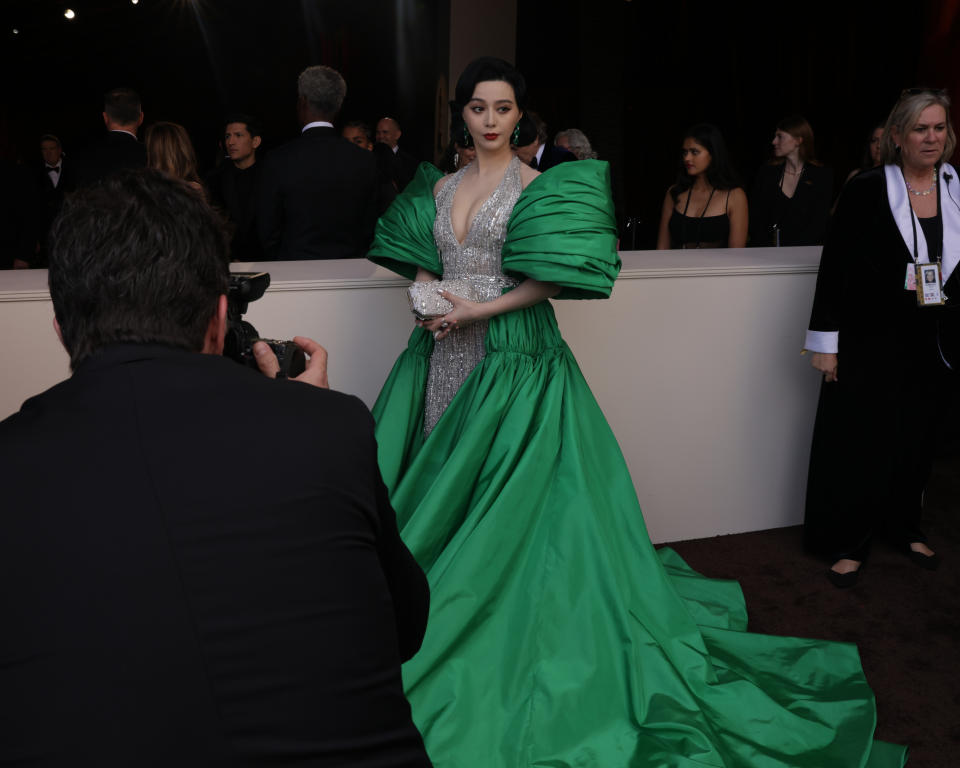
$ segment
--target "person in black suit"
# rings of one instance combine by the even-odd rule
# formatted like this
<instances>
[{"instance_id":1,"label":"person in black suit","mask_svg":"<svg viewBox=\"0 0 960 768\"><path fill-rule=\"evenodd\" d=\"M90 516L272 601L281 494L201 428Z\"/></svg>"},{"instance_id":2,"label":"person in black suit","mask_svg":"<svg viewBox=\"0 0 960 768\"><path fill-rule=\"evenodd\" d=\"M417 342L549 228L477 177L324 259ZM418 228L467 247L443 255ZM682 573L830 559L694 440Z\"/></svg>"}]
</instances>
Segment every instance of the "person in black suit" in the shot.
<instances>
[{"instance_id":1,"label":"person in black suit","mask_svg":"<svg viewBox=\"0 0 960 768\"><path fill-rule=\"evenodd\" d=\"M750 211L750 246L798 246L819 245L824 242L834 194L832 170L816 161L813 130L807 120L800 116L791 116L779 122L772 142L774 157L770 164L761 167L757 174L749 199Z\"/></svg>"},{"instance_id":2,"label":"person in black suit","mask_svg":"<svg viewBox=\"0 0 960 768\"><path fill-rule=\"evenodd\" d=\"M518 125L516 141L513 142L513 149L520 160L533 168L542 172L558 164L577 160L576 155L560 147L548 143L547 127L543 120L534 112L528 110L523 114Z\"/></svg>"},{"instance_id":3,"label":"person in black suit","mask_svg":"<svg viewBox=\"0 0 960 768\"><path fill-rule=\"evenodd\" d=\"M58 332L69 353L73 374L0 424L0 465L4 467L0 657L0 762L42 766L360 766L426 768L430 765L402 689L400 663L417 652L425 629L429 597L425 576L401 541L380 473L371 414L357 398L321 388L326 378L325 352L314 341L298 339L312 357L300 381L274 380L220 355L227 323L228 253L219 218L186 184L150 170L124 172L71 196L52 231L49 282ZM277 371L276 357L261 342L256 349L263 372Z\"/></svg>"},{"instance_id":4,"label":"person in black suit","mask_svg":"<svg viewBox=\"0 0 960 768\"><path fill-rule=\"evenodd\" d=\"M832 563L826 575L837 588L855 585L874 541L883 538L922 568L935 569L941 561L921 528L924 490L943 439L952 437L960 394L960 186L957 170L948 163L958 143L950 118L951 101L942 90L908 89L890 112L881 141L881 166L857 174L844 187L822 251L805 348L812 352L812 366L823 375L811 450L806 500L804 538L806 547ZM927 288L917 274L917 264L926 270L939 270L943 280L942 301L926 303L922 298Z\"/></svg>"},{"instance_id":5,"label":"person in black suit","mask_svg":"<svg viewBox=\"0 0 960 768\"><path fill-rule=\"evenodd\" d=\"M122 169L144 167L146 163L145 147L138 141L137 132L144 119L139 95L130 88L116 88L106 93L104 99L104 110L102 115L107 131L101 139L81 154L78 164L77 186L89 186Z\"/></svg>"},{"instance_id":6,"label":"person in black suit","mask_svg":"<svg viewBox=\"0 0 960 768\"><path fill-rule=\"evenodd\" d=\"M310 66L300 74L298 82L298 115L303 126L300 137L272 151L265 162L259 206L258 231L268 260L289 260L359 258L364 256L371 241L377 213L377 168L372 154L338 135L332 123L339 111L346 93L346 83L337 71L327 66Z\"/></svg>"},{"instance_id":7,"label":"person in black suit","mask_svg":"<svg viewBox=\"0 0 960 768\"><path fill-rule=\"evenodd\" d=\"M40 148L43 164L36 172L36 186L38 190L37 240L36 255L30 262L30 267L42 267L46 265L46 240L48 232L62 205L65 195L75 187L75 180L72 165L66 161L61 142L58 137L52 134L44 134L40 139Z\"/></svg>"},{"instance_id":8,"label":"person in black suit","mask_svg":"<svg viewBox=\"0 0 960 768\"><path fill-rule=\"evenodd\" d=\"M232 235L231 240L231 261L253 262L263 260L263 252L256 229L256 217L259 198L262 165L258 163L256 153L262 141L258 121L249 115L235 114L226 117L224 131L224 148L229 159L224 161L206 176L205 180L211 203L226 215Z\"/></svg>"},{"instance_id":9,"label":"person in black suit","mask_svg":"<svg viewBox=\"0 0 960 768\"><path fill-rule=\"evenodd\" d=\"M402 191L415 175L419 162L415 157L401 148L398 143L402 135L400 124L392 117L383 117L378 121L376 129L376 141L387 146L393 154L393 162L392 166L393 180L398 190Z\"/></svg>"}]
</instances>

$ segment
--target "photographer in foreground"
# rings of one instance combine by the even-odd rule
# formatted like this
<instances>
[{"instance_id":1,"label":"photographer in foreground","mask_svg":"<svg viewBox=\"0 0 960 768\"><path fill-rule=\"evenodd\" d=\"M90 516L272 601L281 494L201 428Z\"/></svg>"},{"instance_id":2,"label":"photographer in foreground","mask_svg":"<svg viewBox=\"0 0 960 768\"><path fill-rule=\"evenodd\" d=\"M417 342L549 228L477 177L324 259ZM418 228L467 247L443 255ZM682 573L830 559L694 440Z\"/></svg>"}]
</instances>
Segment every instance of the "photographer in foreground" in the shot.
<instances>
[{"instance_id":1,"label":"photographer in foreground","mask_svg":"<svg viewBox=\"0 0 960 768\"><path fill-rule=\"evenodd\" d=\"M299 380L276 381L220 355L226 330L228 249L215 215L188 187L153 171L122 174L71 199L53 229L49 279L58 332L71 358L72 378L29 400L0 426L0 466L4 467L0 657L0 761L33 765L164 766L302 765L429 766L401 686L400 663L415 654L423 637L429 598L425 577L403 544L377 467L372 418L359 399L315 386L326 381L325 353L314 341L298 339L312 357ZM257 344L257 363L270 376L278 366L268 346Z\"/></svg>"}]
</instances>

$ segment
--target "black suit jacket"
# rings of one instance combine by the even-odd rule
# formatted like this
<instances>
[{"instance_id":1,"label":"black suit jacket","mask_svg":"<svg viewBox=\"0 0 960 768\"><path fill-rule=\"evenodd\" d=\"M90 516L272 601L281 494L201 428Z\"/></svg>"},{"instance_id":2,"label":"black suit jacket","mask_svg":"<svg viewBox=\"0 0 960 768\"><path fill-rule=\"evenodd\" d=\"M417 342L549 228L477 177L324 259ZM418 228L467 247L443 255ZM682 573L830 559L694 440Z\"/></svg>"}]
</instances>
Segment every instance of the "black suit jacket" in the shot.
<instances>
[{"instance_id":1,"label":"black suit jacket","mask_svg":"<svg viewBox=\"0 0 960 768\"><path fill-rule=\"evenodd\" d=\"M377 467L372 418L359 399L295 382L270 380L223 357L143 345L116 345L85 361L70 379L27 401L19 413L0 423L0 464L3 468L3 534L0 538L0 616L0 763L53 766L246 766L254 763L314 766L429 766L401 687L400 662L417 651L425 626L429 598L424 575L403 545Z\"/></svg>"},{"instance_id":2,"label":"black suit jacket","mask_svg":"<svg viewBox=\"0 0 960 768\"><path fill-rule=\"evenodd\" d=\"M371 242L377 213L377 172L373 154L340 137L333 128L317 127L306 131L297 139L271 151L264 162L257 227L267 258L277 260L359 258L364 256Z\"/></svg>"},{"instance_id":3,"label":"black suit jacket","mask_svg":"<svg viewBox=\"0 0 960 768\"><path fill-rule=\"evenodd\" d=\"M938 365L941 353L953 352L952 363L960 366L960 350L954 351L953 340L960 336L960 269L955 269L944 287L949 299L944 307L918 308L915 293L904 289L906 269L913 261L912 250L907 247L890 210L883 166L858 174L845 185L822 252L810 324L811 331L839 331L845 371L856 371L847 378L858 376L862 367L870 380L894 384L901 374L906 375L914 355L925 354L929 364ZM937 333L943 336L942 348L938 350Z\"/></svg>"},{"instance_id":4,"label":"black suit jacket","mask_svg":"<svg viewBox=\"0 0 960 768\"><path fill-rule=\"evenodd\" d=\"M91 185L120 170L128 168L138 168L146 166L146 153L144 145L133 136L123 131L108 131L95 143L82 152L77 164L77 185L82 187Z\"/></svg>"},{"instance_id":5,"label":"black suit jacket","mask_svg":"<svg viewBox=\"0 0 960 768\"><path fill-rule=\"evenodd\" d=\"M771 227L776 223L780 227L780 246L798 246L819 245L824 242L832 203L834 198L832 169L824 166L817 166L807 163L804 168L801 178L793 197L788 199L780 191L780 182L784 168L783 164L762 166L757 175L749 200L749 211L750 245L761 247L776 245Z\"/></svg>"},{"instance_id":6,"label":"black suit jacket","mask_svg":"<svg viewBox=\"0 0 960 768\"><path fill-rule=\"evenodd\" d=\"M35 175L39 197L38 202L38 235L39 249L36 260L31 262L31 266L38 267L46 267L47 255L47 246L46 239L53 221L61 209L65 196L76 187L76 176L74 164L65 157L62 157L58 183L54 186L45 165L41 165Z\"/></svg>"},{"instance_id":7,"label":"black suit jacket","mask_svg":"<svg viewBox=\"0 0 960 768\"><path fill-rule=\"evenodd\" d=\"M565 162L576 161L576 156L572 153L562 148L551 145L545 145L544 149L537 166L537 170L542 172L561 163Z\"/></svg>"},{"instance_id":8,"label":"black suit jacket","mask_svg":"<svg viewBox=\"0 0 960 768\"><path fill-rule=\"evenodd\" d=\"M411 154L398 147L397 151L394 155L394 180L399 191L403 191L406 186L413 178L419 165L419 161Z\"/></svg>"},{"instance_id":9,"label":"black suit jacket","mask_svg":"<svg viewBox=\"0 0 960 768\"><path fill-rule=\"evenodd\" d=\"M212 205L224 215L228 222L228 228L231 233L231 261L263 261L263 251L256 228L257 209L259 204L262 164L256 162L249 168L240 170L229 160L225 160L206 176L205 181Z\"/></svg>"}]
</instances>

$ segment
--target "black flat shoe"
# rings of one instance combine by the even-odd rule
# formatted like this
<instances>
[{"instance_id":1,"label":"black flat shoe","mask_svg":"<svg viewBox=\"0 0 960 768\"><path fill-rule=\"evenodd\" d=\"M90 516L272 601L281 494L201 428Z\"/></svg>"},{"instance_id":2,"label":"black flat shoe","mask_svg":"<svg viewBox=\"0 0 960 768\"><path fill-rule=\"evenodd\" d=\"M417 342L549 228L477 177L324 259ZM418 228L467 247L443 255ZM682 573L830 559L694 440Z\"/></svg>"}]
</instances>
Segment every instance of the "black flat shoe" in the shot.
<instances>
[{"instance_id":1,"label":"black flat shoe","mask_svg":"<svg viewBox=\"0 0 960 768\"><path fill-rule=\"evenodd\" d=\"M932 555L926 555L921 552L915 551L908 547L907 552L908 558L914 563L927 570L934 571L938 569L941 559L939 555L935 553Z\"/></svg>"},{"instance_id":2,"label":"black flat shoe","mask_svg":"<svg viewBox=\"0 0 960 768\"><path fill-rule=\"evenodd\" d=\"M827 570L827 577L834 586L838 588L846 588L854 586L857 582L863 563L857 570L844 573L835 572L832 568Z\"/></svg>"}]
</instances>

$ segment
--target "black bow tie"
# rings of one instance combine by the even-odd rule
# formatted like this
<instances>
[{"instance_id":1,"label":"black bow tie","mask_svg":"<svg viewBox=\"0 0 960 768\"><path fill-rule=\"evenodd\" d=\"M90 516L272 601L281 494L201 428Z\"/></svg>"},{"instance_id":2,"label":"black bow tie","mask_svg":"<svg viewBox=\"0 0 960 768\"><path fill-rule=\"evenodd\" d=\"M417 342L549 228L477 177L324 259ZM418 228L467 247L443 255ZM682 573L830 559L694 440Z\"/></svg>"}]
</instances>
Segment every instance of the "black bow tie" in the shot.
<instances>
[{"instance_id":1,"label":"black bow tie","mask_svg":"<svg viewBox=\"0 0 960 768\"><path fill-rule=\"evenodd\" d=\"M59 173L60 169L60 168L55 166L53 167L47 166L46 169L47 172L54 172Z\"/></svg>"}]
</instances>

